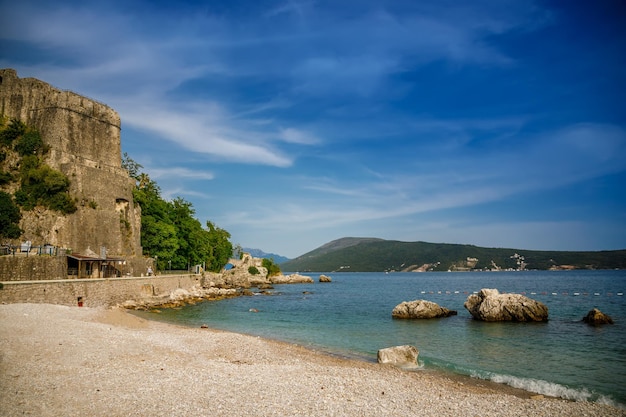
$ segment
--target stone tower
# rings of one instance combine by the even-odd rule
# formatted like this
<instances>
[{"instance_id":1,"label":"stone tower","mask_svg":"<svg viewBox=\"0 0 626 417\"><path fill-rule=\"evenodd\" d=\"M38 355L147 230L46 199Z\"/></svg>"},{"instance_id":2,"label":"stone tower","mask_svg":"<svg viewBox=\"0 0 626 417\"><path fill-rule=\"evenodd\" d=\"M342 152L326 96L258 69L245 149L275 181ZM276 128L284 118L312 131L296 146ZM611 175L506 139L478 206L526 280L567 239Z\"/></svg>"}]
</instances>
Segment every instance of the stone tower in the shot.
<instances>
[{"instance_id":1,"label":"stone tower","mask_svg":"<svg viewBox=\"0 0 626 417\"><path fill-rule=\"evenodd\" d=\"M140 208L133 204L132 190L135 182L121 166L120 118L116 111L103 104L69 91L60 90L34 78L19 78L14 69L0 69L0 114L10 118L15 118L39 130L43 140L50 148L45 161L51 167L64 173L70 179L70 195L77 200L78 211L69 215L62 215L56 212L39 208L24 213L20 225L25 232L21 240L31 240L34 245L48 244L71 249L75 253L85 253L88 249L100 254L105 247L108 256L138 257L142 256L140 241Z\"/></svg>"}]
</instances>

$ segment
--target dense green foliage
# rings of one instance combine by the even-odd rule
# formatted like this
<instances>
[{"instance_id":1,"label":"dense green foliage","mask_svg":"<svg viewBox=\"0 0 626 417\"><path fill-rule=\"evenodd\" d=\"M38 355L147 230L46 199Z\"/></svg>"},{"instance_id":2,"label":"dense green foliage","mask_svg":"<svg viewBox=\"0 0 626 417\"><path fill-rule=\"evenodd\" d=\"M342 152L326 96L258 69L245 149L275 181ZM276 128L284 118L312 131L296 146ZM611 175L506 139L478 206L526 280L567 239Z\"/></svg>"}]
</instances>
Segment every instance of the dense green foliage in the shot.
<instances>
[{"instance_id":1,"label":"dense green foliage","mask_svg":"<svg viewBox=\"0 0 626 417\"><path fill-rule=\"evenodd\" d=\"M536 251L502 248L486 248L470 245L391 241L375 239L357 239L352 238L338 240L280 265L284 271L310 271L327 272L331 271L362 272L401 271L412 265L419 266L430 263L435 271L446 271L455 265L459 265L469 258L478 258L477 262L473 269L488 269L492 267L491 261L503 269L519 267L512 256L516 253L524 256L527 269L536 269L545 270L554 266L569 265L578 268L607 269L626 268L626 250L589 252L549 251Z\"/></svg>"},{"instance_id":2,"label":"dense green foliage","mask_svg":"<svg viewBox=\"0 0 626 417\"><path fill-rule=\"evenodd\" d=\"M11 147L14 141L24 134L26 131L26 125L20 121L16 119L12 119L7 125L4 121L4 116L1 122L2 131L0 131L0 145L7 147Z\"/></svg>"},{"instance_id":3,"label":"dense green foliage","mask_svg":"<svg viewBox=\"0 0 626 417\"><path fill-rule=\"evenodd\" d=\"M194 265L203 265L208 271L219 271L228 261L232 255L233 249L228 232L215 226L212 222L207 222L205 230L198 220L194 218L195 214L192 204L181 198L177 198L172 201L167 201L162 198L159 186L146 174L141 172L142 166L134 161L125 152L122 165L136 181L136 188L133 193L135 203L139 204L142 210L141 223L141 243L145 254L156 259L158 269L187 269Z\"/></svg>"},{"instance_id":4,"label":"dense green foliage","mask_svg":"<svg viewBox=\"0 0 626 417\"><path fill-rule=\"evenodd\" d=\"M62 173L51 168L43 162L43 157L48 150L37 130L28 127L20 121L14 119L7 123L3 117L0 126L0 145L2 158L0 162L4 162L11 153L20 157L17 161L18 167L9 168L9 172L2 170L0 174L0 185L8 184L15 181L19 182L20 187L14 194L15 202L25 210L31 210L37 206L40 206L67 214L75 212L77 208L75 201L69 196L69 179ZM3 211L0 215L2 221L8 221L7 214Z\"/></svg>"},{"instance_id":5,"label":"dense green foliage","mask_svg":"<svg viewBox=\"0 0 626 417\"><path fill-rule=\"evenodd\" d=\"M19 227L19 222L21 218L21 214L18 206L14 202L10 194L0 191L0 238L16 239L20 237L22 231Z\"/></svg>"},{"instance_id":6,"label":"dense green foliage","mask_svg":"<svg viewBox=\"0 0 626 417\"><path fill-rule=\"evenodd\" d=\"M14 145L14 149L19 155L23 156L37 154L42 154L47 152L47 149L38 131L30 129L27 129L18 139Z\"/></svg>"},{"instance_id":7,"label":"dense green foliage","mask_svg":"<svg viewBox=\"0 0 626 417\"><path fill-rule=\"evenodd\" d=\"M230 240L231 236L229 232L216 226L212 222L207 221L206 225L208 229L209 245L211 255L210 260L206 265L208 270L215 271L221 270L233 254L233 246Z\"/></svg>"},{"instance_id":8,"label":"dense green foliage","mask_svg":"<svg viewBox=\"0 0 626 417\"><path fill-rule=\"evenodd\" d=\"M274 263L273 259L266 258L262 258L262 266L266 268L268 272L268 277L279 275L282 273L280 268L278 264Z\"/></svg>"},{"instance_id":9,"label":"dense green foliage","mask_svg":"<svg viewBox=\"0 0 626 417\"><path fill-rule=\"evenodd\" d=\"M0 171L0 186L3 185L7 184L13 181L13 175L7 172Z\"/></svg>"},{"instance_id":10,"label":"dense green foliage","mask_svg":"<svg viewBox=\"0 0 626 417\"><path fill-rule=\"evenodd\" d=\"M37 206L42 206L67 214L75 212L77 208L75 203L68 194L69 186L69 179L63 174L42 163L40 158L36 155L28 155L23 157L20 169L20 179L21 187L15 194L16 201L26 210L30 210Z\"/></svg>"},{"instance_id":11,"label":"dense green foliage","mask_svg":"<svg viewBox=\"0 0 626 417\"><path fill-rule=\"evenodd\" d=\"M248 273L252 275L258 275L260 273L257 267L255 266L250 266L248 269Z\"/></svg>"}]
</instances>

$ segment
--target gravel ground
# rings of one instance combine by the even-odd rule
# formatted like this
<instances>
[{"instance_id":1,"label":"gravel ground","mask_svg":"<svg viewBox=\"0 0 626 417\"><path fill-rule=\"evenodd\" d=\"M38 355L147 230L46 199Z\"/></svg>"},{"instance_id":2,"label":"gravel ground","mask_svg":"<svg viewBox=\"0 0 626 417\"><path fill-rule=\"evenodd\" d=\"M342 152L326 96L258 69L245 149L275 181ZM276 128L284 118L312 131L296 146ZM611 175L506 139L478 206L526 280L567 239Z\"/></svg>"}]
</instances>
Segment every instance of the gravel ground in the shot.
<instances>
[{"instance_id":1,"label":"gravel ground","mask_svg":"<svg viewBox=\"0 0 626 417\"><path fill-rule=\"evenodd\" d=\"M0 416L11 416L347 416L626 416L626 411L603 405L546 398L537 398L526 392L467 378L452 378L428 371L408 372L393 367L334 357L297 346L239 334L203 329L192 329L143 320L124 311L37 304L0 305Z\"/></svg>"}]
</instances>

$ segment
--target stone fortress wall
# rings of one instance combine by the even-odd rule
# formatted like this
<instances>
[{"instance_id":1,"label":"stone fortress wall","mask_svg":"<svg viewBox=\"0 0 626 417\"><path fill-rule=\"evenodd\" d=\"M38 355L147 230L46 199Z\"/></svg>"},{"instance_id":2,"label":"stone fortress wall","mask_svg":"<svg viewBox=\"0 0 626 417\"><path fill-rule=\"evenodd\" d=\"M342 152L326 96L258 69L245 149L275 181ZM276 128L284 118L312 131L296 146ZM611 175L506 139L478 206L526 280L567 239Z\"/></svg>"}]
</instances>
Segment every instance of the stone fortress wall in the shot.
<instances>
[{"instance_id":1,"label":"stone fortress wall","mask_svg":"<svg viewBox=\"0 0 626 417\"><path fill-rule=\"evenodd\" d=\"M74 253L82 253L89 249L99 253L101 247L106 247L108 256L141 257L140 230L141 215L139 206L133 204L132 190L135 182L121 166L121 124L119 115L110 107L72 92L61 90L34 78L19 78L14 69L0 69L0 114L10 118L17 118L29 126L37 128L50 150L46 156L46 163L65 174L70 179L70 195L78 200L78 211L70 215L63 216L49 210L36 209L25 213L20 224L25 232L21 240L30 240L35 245L48 244L69 249Z\"/></svg>"}]
</instances>

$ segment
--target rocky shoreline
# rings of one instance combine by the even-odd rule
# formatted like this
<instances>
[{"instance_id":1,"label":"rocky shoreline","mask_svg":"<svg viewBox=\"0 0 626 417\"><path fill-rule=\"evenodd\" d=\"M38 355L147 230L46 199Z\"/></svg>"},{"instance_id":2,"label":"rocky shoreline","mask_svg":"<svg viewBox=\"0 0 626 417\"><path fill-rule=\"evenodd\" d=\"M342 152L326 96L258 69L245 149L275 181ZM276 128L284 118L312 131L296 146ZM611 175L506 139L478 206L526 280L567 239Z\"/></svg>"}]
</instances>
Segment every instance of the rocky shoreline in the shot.
<instances>
[{"instance_id":1,"label":"rocky shoreline","mask_svg":"<svg viewBox=\"0 0 626 417\"><path fill-rule=\"evenodd\" d=\"M206 288L199 286L195 286L189 289L184 289L180 288L172 292L154 296L145 296L125 301L119 307L132 310L142 310L146 311L158 309L173 308L181 307L187 305L192 305L204 301L219 300L227 298L239 296L243 294L243 290L235 288L222 288L212 287Z\"/></svg>"},{"instance_id":2,"label":"rocky shoreline","mask_svg":"<svg viewBox=\"0 0 626 417\"><path fill-rule=\"evenodd\" d=\"M250 286L237 287L230 285L218 284L210 283L209 286L201 285L196 285L188 289L179 288L171 292L167 292L156 295L141 295L117 305L120 307L133 310L150 310L168 308L175 308L199 303L205 301L212 301L241 296L249 296L258 294L271 295L273 288L272 284L289 284L296 283L313 282L310 277L295 274L287 276L281 275L275 277L268 283L257 283L254 287ZM256 286L257 291L251 291Z\"/></svg>"},{"instance_id":3,"label":"rocky shoreline","mask_svg":"<svg viewBox=\"0 0 626 417\"><path fill-rule=\"evenodd\" d=\"M266 268L262 266L262 258L252 258L249 254L244 254L241 260L231 260L232 269L224 270L220 273L214 273L204 272L199 283L190 288L180 288L174 291L151 295L143 293L118 305L123 308L137 310L151 310L167 308L176 308L201 302L254 294L250 288L258 287L258 293L270 294L274 284L286 284L311 283L315 281L310 277L296 273L287 275L281 274L270 275ZM155 292L153 288L149 293Z\"/></svg>"},{"instance_id":4,"label":"rocky shoreline","mask_svg":"<svg viewBox=\"0 0 626 417\"><path fill-rule=\"evenodd\" d=\"M425 371L402 371L396 367L334 357L294 345L238 334L198 328L187 328L141 319L121 309L105 309L39 304L0 304L0 338L2 349L0 359L0 408L6 417L27 415L48 416L70 415L121 416L373 416L417 415L429 417L462 416L626 416L626 411L605 405L548 398L489 382Z\"/></svg>"}]
</instances>

